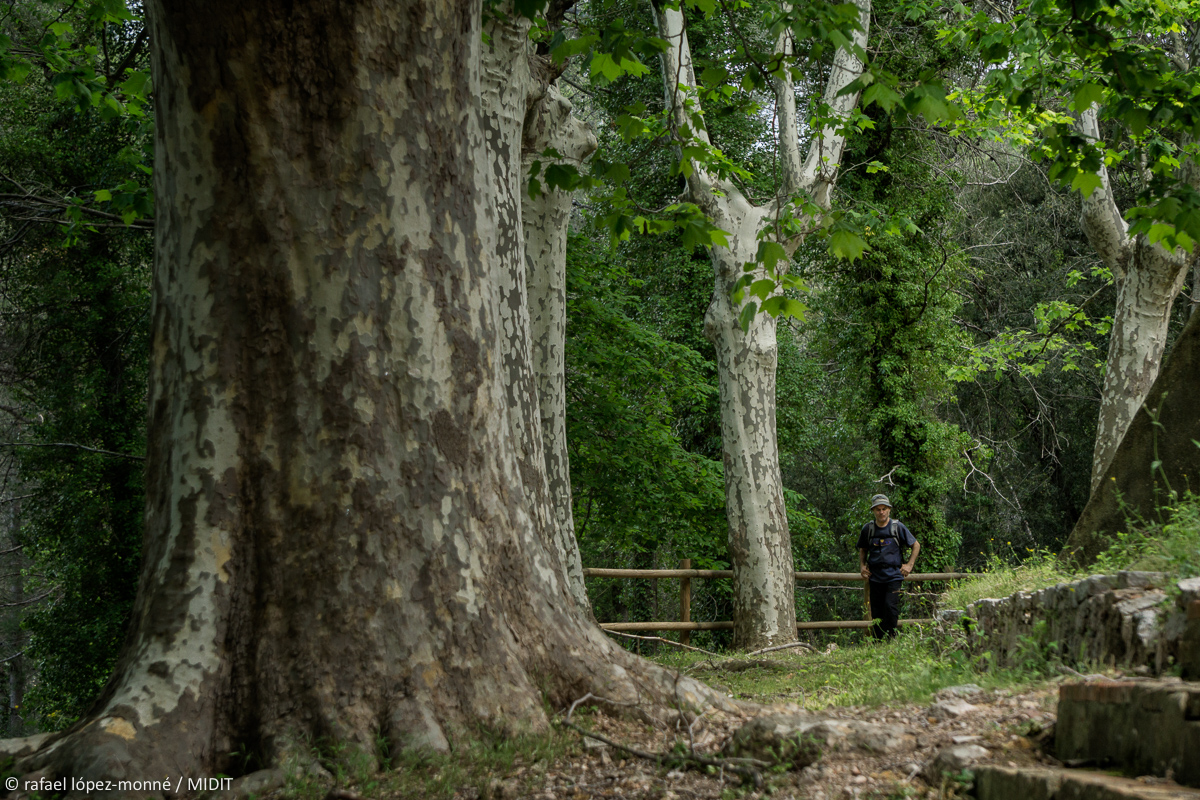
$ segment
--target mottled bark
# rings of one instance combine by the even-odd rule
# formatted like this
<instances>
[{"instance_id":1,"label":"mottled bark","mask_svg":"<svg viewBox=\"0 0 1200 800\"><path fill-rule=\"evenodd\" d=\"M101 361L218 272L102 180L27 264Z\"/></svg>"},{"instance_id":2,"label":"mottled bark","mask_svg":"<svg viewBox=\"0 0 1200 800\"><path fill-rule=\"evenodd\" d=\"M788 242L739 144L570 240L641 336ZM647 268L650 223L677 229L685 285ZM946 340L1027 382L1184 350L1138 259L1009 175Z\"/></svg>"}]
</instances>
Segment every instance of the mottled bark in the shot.
<instances>
[{"instance_id":1,"label":"mottled bark","mask_svg":"<svg viewBox=\"0 0 1200 800\"><path fill-rule=\"evenodd\" d=\"M737 319L741 308L732 302L731 289L743 273L743 265L754 258L758 243L757 234L766 222L764 210L732 198L727 207L730 213L715 222L730 233L728 247L713 247L712 256L715 278L714 294L705 316L705 335L715 344L719 379L724 473L730 558L734 568L734 642L749 649L794 640L796 633L794 565L779 465L776 425L777 320L768 314L756 314L745 332Z\"/></svg>"},{"instance_id":2,"label":"mottled bark","mask_svg":"<svg viewBox=\"0 0 1200 800\"><path fill-rule=\"evenodd\" d=\"M529 99L534 87L529 61L528 20L514 15L510 3L504 3L487 27L488 41L482 48L482 121L495 197L489 211L494 221L494 233L487 245L501 292L500 325L503 334L499 348L512 429L524 488L532 496L536 527L545 544L553 543L553 521L545 515L547 490L537 387L531 367L530 324L524 257L522 132Z\"/></svg>"},{"instance_id":3,"label":"mottled bark","mask_svg":"<svg viewBox=\"0 0 1200 800\"><path fill-rule=\"evenodd\" d=\"M1092 247L1112 272L1117 288L1117 297L1109 343L1092 464L1091 489L1094 493L1108 468L1130 424L1158 375L1165 348L1172 305L1186 278L1192 256L1181 249L1171 253L1158 244L1150 244L1144 235L1132 238L1115 202L1106 169L1102 164L1100 172L1101 185L1082 201L1081 225ZM1077 127L1088 138L1100 140L1095 108L1081 113ZM1185 175L1195 182L1195 169L1185 164Z\"/></svg>"},{"instance_id":4,"label":"mottled bark","mask_svg":"<svg viewBox=\"0 0 1200 800\"><path fill-rule=\"evenodd\" d=\"M1200 414L1196 413L1195 391L1200 382L1200 317L1192 315L1164 362L1162 370L1130 424L1102 480L1090 497L1063 549L1062 558L1079 566L1089 565L1114 542L1115 535L1130 529L1130 520L1167 521L1173 492L1196 491L1198 451L1194 442L1200 440Z\"/></svg>"},{"instance_id":5,"label":"mottled bark","mask_svg":"<svg viewBox=\"0 0 1200 800\"><path fill-rule=\"evenodd\" d=\"M132 630L114 676L89 717L17 762L19 773L110 779L233 773L232 752L250 753L269 766L310 753L306 741L338 740L370 748L379 733L398 746L441 749L481 725L508 732L546 728L545 701L560 706L590 690L616 701L729 705L717 694L626 654L575 611L558 559L535 531L536 499L524 489L519 446L510 423L497 240L496 191L481 100L479 2L184 2L161 0L150 5L158 118L155 180L157 211L144 564Z\"/></svg>"},{"instance_id":6,"label":"mottled bark","mask_svg":"<svg viewBox=\"0 0 1200 800\"><path fill-rule=\"evenodd\" d=\"M532 346L532 364L537 383L546 475L558 549L563 553L570 592L581 609L590 609L574 525L566 429L565 361L564 356L566 320L566 256L568 231L572 208L572 194L544 186L538 198L522 197L522 215L525 239L525 259ZM598 144L590 129L572 114L572 106L554 84L545 84L541 96L532 103L526 116L524 135L524 174L528 175L534 161L542 162L543 169L551 163L564 163L580 168ZM541 155L550 147L563 158L555 159Z\"/></svg>"},{"instance_id":7,"label":"mottled bark","mask_svg":"<svg viewBox=\"0 0 1200 800\"><path fill-rule=\"evenodd\" d=\"M837 130L857 103L858 94L836 95L861 73L862 66L850 52L838 48L824 98L833 121L813 137L807 158L801 162L795 102L790 76L775 80L783 180L780 196L772 203L756 207L731 183L711 177L701 164L693 162L688 181L690 197L728 237L729 247L713 246L714 293L705 317L705 334L716 345L721 407L721 421L730 560L734 574L734 642L737 647L754 648L795 640L794 567L778 460L775 386L777 361L776 320L767 314L757 313L744 332L738 318L748 298L736 305L730 295L746 264L755 259L760 233L770 225L782 204L805 192L827 210L844 143L844 133ZM683 138L708 144L707 131L695 127L686 106L687 94L697 86L683 15L679 10L655 9L657 28L669 46L661 57L666 98L676 130ZM870 8L869 0L858 0L863 30L855 35L855 43L865 47ZM786 57L792 52L787 32L777 40L776 51ZM792 252L799 242L795 240L783 243ZM767 277L760 266L755 278Z\"/></svg>"}]
</instances>

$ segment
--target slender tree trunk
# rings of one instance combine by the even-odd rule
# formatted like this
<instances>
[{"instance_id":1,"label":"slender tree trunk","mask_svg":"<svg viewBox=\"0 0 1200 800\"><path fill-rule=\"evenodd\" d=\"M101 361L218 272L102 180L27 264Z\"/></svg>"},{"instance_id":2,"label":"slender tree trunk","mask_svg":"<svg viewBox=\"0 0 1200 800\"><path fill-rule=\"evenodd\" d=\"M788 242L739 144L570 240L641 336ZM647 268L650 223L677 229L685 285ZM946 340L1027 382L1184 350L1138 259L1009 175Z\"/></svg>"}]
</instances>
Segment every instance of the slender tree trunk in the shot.
<instances>
[{"instance_id":1,"label":"slender tree trunk","mask_svg":"<svg viewBox=\"0 0 1200 800\"><path fill-rule=\"evenodd\" d=\"M1132 248L1132 262L1124 275L1118 278L1118 293L1113 315L1093 458L1091 488L1094 492L1112 460L1129 426L1158 375L1165 349L1174 298L1178 295L1187 276L1186 261L1176 255L1169 254L1160 247L1137 241Z\"/></svg>"},{"instance_id":2,"label":"slender tree trunk","mask_svg":"<svg viewBox=\"0 0 1200 800\"><path fill-rule=\"evenodd\" d=\"M566 428L565 362L564 357L566 318L566 262L567 240L573 198L571 193L544 187L537 198L521 197L526 252L526 273L532 341L532 357L540 406L540 419L550 504L555 524L556 547L563 553L570 592L581 609L590 609L574 525ZM543 167L559 160L547 158L541 154L551 147L562 156L561 162L580 168L598 145L590 129L572 114L572 105L553 84L543 84L543 94L531 105L525 122L523 175L527 175L535 160L543 162Z\"/></svg>"},{"instance_id":3,"label":"slender tree trunk","mask_svg":"<svg viewBox=\"0 0 1200 800\"><path fill-rule=\"evenodd\" d=\"M737 319L741 309L732 303L731 292L746 262L753 260L758 244L757 234L764 222L764 210L733 202L734 214L720 222L729 233L729 247L713 247L714 293L705 317L705 334L716 346L720 396L722 443L729 546L734 575L734 646L751 649L796 639L794 565L779 465L776 432L776 374L778 355L775 318L767 314L756 314L745 332Z\"/></svg>"},{"instance_id":4,"label":"slender tree trunk","mask_svg":"<svg viewBox=\"0 0 1200 800\"><path fill-rule=\"evenodd\" d=\"M730 559L734 574L734 646L750 649L795 640L794 569L778 458L775 389L777 358L776 320L760 311L743 332L730 292L744 272L744 265L756 259L760 234L787 201L804 192L826 210L844 146L844 127L831 121L812 140L807 157L801 160L795 99L789 71L775 83L783 182L778 199L763 206L754 206L734 184L709 176L703 165L692 160L688 183L690 197L728 237L729 247L713 246L714 295L705 317L705 331L717 351ZM665 94L676 134L704 146L711 145L693 92L697 86L683 12L655 8L656 25L667 46L661 57ZM861 74L862 66L849 50L837 49L823 99L835 120L845 120L858 102L858 93L842 91ZM871 0L857 0L862 28L853 36L858 47L866 46ZM787 59L794 51L787 30L777 40L776 53ZM790 253L800 241L781 242ZM761 265L755 278L767 277Z\"/></svg>"},{"instance_id":5,"label":"slender tree trunk","mask_svg":"<svg viewBox=\"0 0 1200 800\"><path fill-rule=\"evenodd\" d=\"M1126 224L1115 201L1105 166L1100 166L1101 185L1081 202L1081 226L1094 250L1112 272L1118 289L1102 391L1091 473L1091 492L1095 492L1132 421L1160 371L1173 301L1183 287L1191 257L1183 251L1168 252L1160 245L1149 243L1144 236L1129 238ZM1078 131L1095 142L1101 139L1095 107L1083 111L1077 121ZM1200 172L1193 161L1186 158L1180 175L1194 187L1200 184Z\"/></svg>"},{"instance_id":6,"label":"slender tree trunk","mask_svg":"<svg viewBox=\"0 0 1200 800\"><path fill-rule=\"evenodd\" d=\"M397 746L442 749L481 725L508 732L545 729L547 701L559 707L590 690L618 702L732 706L718 694L628 655L578 614L563 582L560 561L539 539L509 418L500 281L494 257L497 197L480 102L480 2L424 0L396 4L318 0L290 3L160 1L150 4L157 108L157 214L144 565L131 633L112 679L89 717L17 763L19 773L112 780L234 772L229 753L250 752L268 766L309 755L308 741L335 740L371 748L380 733Z\"/></svg>"}]
</instances>

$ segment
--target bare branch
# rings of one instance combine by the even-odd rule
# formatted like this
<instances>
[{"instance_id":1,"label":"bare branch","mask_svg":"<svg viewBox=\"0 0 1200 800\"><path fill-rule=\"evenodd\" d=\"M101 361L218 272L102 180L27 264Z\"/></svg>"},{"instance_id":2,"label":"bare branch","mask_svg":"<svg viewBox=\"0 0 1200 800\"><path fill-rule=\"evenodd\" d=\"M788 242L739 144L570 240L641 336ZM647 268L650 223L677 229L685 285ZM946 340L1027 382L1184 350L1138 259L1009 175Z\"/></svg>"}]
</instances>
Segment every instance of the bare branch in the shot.
<instances>
[{"instance_id":1,"label":"bare branch","mask_svg":"<svg viewBox=\"0 0 1200 800\"><path fill-rule=\"evenodd\" d=\"M747 653L747 657L780 650L798 648L804 648L816 653L816 649L807 643L801 642L790 643L768 647L757 650ZM862 591L857 587L851 587L855 591Z\"/></svg>"},{"instance_id":2,"label":"bare branch","mask_svg":"<svg viewBox=\"0 0 1200 800\"><path fill-rule=\"evenodd\" d=\"M639 636L611 630L605 630L604 632L610 635L614 635L632 639L648 641L655 641L665 643L675 647L715 656L720 656L717 653L677 642L662 637L646 636Z\"/></svg>"},{"instance_id":3,"label":"bare branch","mask_svg":"<svg viewBox=\"0 0 1200 800\"><path fill-rule=\"evenodd\" d=\"M32 443L10 442L0 442L0 447L50 447L71 448L99 454L139 461L144 461L146 457L112 451L98 448L94 448L74 443Z\"/></svg>"},{"instance_id":4,"label":"bare branch","mask_svg":"<svg viewBox=\"0 0 1200 800\"><path fill-rule=\"evenodd\" d=\"M694 754L682 755L673 752L663 753L653 753L640 750L624 745L606 736L583 729L572 721L572 715L577 707L588 700L594 700L602 703L616 705L629 705L624 703L616 703L588 693L573 703L561 724L585 737L599 741L628 754L665 766L708 766L726 768L745 779L756 787L762 787L761 769L771 768L772 764L758 759L726 757L711 758Z\"/></svg>"},{"instance_id":5,"label":"bare branch","mask_svg":"<svg viewBox=\"0 0 1200 800\"><path fill-rule=\"evenodd\" d=\"M801 172L800 185L810 193L816 203L827 210L830 206L831 195L845 142L844 125L858 102L860 92L840 93L863 73L863 65L857 55L841 47L836 53L824 95L824 104L828 106L832 119L813 140ZM868 37L871 7L871 0L854 0L858 7L861 30L854 33L851 41L858 49L865 49Z\"/></svg>"},{"instance_id":6,"label":"bare branch","mask_svg":"<svg viewBox=\"0 0 1200 800\"><path fill-rule=\"evenodd\" d=\"M651 7L659 34L667 42L667 48L660 56L663 75L666 106L671 109L673 127L681 140L696 140L707 146L712 145L704 125L692 125L692 115L702 118L692 57L688 41L684 16L681 9L658 9L651 2ZM693 200L713 219L715 209L714 189L718 185L702 166L693 161L691 174L687 179Z\"/></svg>"},{"instance_id":7,"label":"bare branch","mask_svg":"<svg viewBox=\"0 0 1200 800\"><path fill-rule=\"evenodd\" d=\"M1131 249L1131 242L1127 233L1128 228L1114 200L1106 166L1102 162L1099 173L1102 184L1082 201L1081 216L1081 225L1090 244L1118 280L1123 279L1127 260ZM1076 127L1082 135L1094 142L1100 141L1096 110L1094 105L1078 116Z\"/></svg>"},{"instance_id":8,"label":"bare branch","mask_svg":"<svg viewBox=\"0 0 1200 800\"><path fill-rule=\"evenodd\" d=\"M48 590L27 600L8 603L0 603L0 608L9 608L26 606L38 602L47 597L52 593L52 590Z\"/></svg>"}]
</instances>

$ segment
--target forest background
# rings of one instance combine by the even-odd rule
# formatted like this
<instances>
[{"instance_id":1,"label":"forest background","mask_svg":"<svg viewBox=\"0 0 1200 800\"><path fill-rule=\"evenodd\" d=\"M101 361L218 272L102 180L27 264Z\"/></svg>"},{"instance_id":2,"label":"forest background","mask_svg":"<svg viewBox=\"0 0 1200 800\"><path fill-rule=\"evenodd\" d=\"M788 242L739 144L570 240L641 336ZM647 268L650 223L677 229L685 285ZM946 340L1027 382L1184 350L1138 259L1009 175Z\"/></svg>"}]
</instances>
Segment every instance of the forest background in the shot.
<instances>
[{"instance_id":1,"label":"forest background","mask_svg":"<svg viewBox=\"0 0 1200 800\"><path fill-rule=\"evenodd\" d=\"M1081 85L1116 98L1122 87L1063 77L1022 106L1021 60L1014 57L1004 85L982 25L1018 9L982 8L898 1L874 5L867 53L883 87L852 116L829 224L801 245L788 295L804 304L803 314L780 317L776 431L796 570L857 571L854 544L872 493L883 491L924 544L921 569L980 569L1059 551L1089 497L1105 355L1118 288L1078 221L1088 168L1065 169L1045 113L1065 113ZM107 679L125 636L140 569L153 214L153 96L141 8L123 0L67 2L8 2L0 18L0 387L4 596L0 637L7 690L0 714L9 736L66 726L83 715ZM574 518L584 566L670 568L684 557L705 570L729 567L715 352L702 327L714 289L708 247L718 235L681 199L685 167L663 124L663 84L648 6L617 1L551 4L534 33L540 49L559 58L562 90L598 137L599 149L582 174L555 166L534 174L533 192L558 187L577 191L567 258L566 412ZM748 197L770 197L778 185L769 13L753 3L686 3L710 137ZM1164 150L1172 121L1105 118L1112 193L1118 208L1145 208L1159 159L1187 160L1182 149ZM672 618L675 591L652 581L589 580L595 617L607 621ZM817 110L837 29L817 31L795 83L798 105ZM858 590L823 587L796 592L796 615L804 621L859 616ZM729 619L729 586L713 580L695 588L692 618ZM1197 303L1185 298L1172 309L1167 347ZM1157 4L1157 20L1196 19L1185 4ZM1157 239L1190 252L1182 223ZM724 632L705 632L694 640L708 647L725 646ZM1136 21L1147 6L1112 6ZM988 91L1002 91L1010 103L998 112Z\"/></svg>"}]
</instances>

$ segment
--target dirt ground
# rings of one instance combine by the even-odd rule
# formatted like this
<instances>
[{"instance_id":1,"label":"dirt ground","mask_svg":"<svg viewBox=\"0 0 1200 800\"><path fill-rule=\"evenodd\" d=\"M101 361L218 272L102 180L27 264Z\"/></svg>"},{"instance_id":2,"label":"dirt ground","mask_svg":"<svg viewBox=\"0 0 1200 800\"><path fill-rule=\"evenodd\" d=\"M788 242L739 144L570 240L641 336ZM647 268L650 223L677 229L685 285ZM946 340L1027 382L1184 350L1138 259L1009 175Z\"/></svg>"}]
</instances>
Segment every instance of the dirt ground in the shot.
<instances>
[{"instance_id":1,"label":"dirt ground","mask_svg":"<svg viewBox=\"0 0 1200 800\"><path fill-rule=\"evenodd\" d=\"M947 778L928 783L921 772L943 748L969 743L984 747L989 754L985 762L1013 765L1058 764L1053 758L1042 754L1034 740L1053 722L1058 689L1052 687L1018 694L1003 690L977 693L963 699L975 707L955 719L937 720L927 704L872 708L832 707L811 714L817 717L903 725L913 742L898 752L878 754L855 748L827 752L819 761L799 771L766 773L763 789L755 790L733 775L716 770L667 769L593 741L586 744L582 755L548 766L520 767L505 779L495 781L483 792L485 799L540 798L547 800L587 800L591 798L620 798L666 800L689 798L810 798L814 800L841 798L947 798L961 796L959 784ZM686 730L655 729L644 724L594 714L581 722L595 731L635 749L662 754L677 746L691 747ZM702 717L691 730L696 754L717 756L744 719ZM464 800L478 798L476 789L455 796ZM800 709L783 705L766 708L780 711Z\"/></svg>"}]
</instances>

